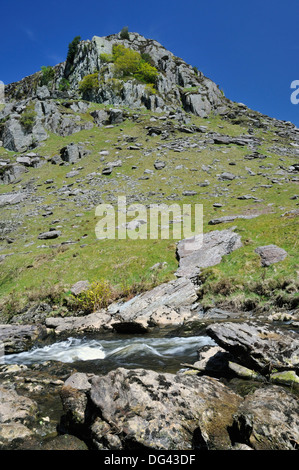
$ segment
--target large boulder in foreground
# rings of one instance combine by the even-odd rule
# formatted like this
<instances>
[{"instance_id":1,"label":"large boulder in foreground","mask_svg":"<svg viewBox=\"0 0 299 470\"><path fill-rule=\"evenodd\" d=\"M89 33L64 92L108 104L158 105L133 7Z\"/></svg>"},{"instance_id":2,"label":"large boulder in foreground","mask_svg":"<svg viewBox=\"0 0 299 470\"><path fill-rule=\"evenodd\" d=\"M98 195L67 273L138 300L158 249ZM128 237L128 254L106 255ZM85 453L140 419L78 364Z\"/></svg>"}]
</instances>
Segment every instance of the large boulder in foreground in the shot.
<instances>
[{"instance_id":1,"label":"large boulder in foreground","mask_svg":"<svg viewBox=\"0 0 299 470\"><path fill-rule=\"evenodd\" d=\"M84 374L75 374L66 381L61 393L68 424L72 428L84 430L88 427L94 445L100 450L118 449L123 450L127 449L188 450L228 449L231 444L228 432L233 423L233 415L237 410L242 398L217 380L209 377L188 376L181 374L160 373L142 369L130 370L119 368L104 376L95 376L91 378Z\"/></svg>"}]
</instances>

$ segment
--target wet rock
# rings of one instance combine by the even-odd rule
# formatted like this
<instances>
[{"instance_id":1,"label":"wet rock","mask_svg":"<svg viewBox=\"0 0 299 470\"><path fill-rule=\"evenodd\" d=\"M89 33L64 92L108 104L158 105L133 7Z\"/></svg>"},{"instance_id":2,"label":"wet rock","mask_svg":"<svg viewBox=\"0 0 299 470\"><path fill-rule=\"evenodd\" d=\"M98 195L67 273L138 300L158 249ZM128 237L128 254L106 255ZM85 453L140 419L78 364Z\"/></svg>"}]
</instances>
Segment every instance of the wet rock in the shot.
<instances>
[{"instance_id":1,"label":"wet rock","mask_svg":"<svg viewBox=\"0 0 299 470\"><path fill-rule=\"evenodd\" d=\"M41 447L41 450L67 451L79 450L80 451L88 450L87 445L81 440L76 437L71 435L66 434L62 435L56 437L52 439L48 439Z\"/></svg>"},{"instance_id":2,"label":"wet rock","mask_svg":"<svg viewBox=\"0 0 299 470\"><path fill-rule=\"evenodd\" d=\"M40 324L30 325L5 324L0 326L0 342L4 345L4 349L6 354L15 353L27 350L31 348L36 342L41 340L45 338L47 334L46 328Z\"/></svg>"},{"instance_id":3,"label":"wet rock","mask_svg":"<svg viewBox=\"0 0 299 470\"><path fill-rule=\"evenodd\" d=\"M227 449L231 446L227 430L233 423L233 416L243 399L215 379L207 377L187 376L179 374L158 373L142 369L132 370L119 368L103 376L94 376L89 378L90 390L86 391L86 384L83 390L77 385L63 387L61 394L70 429L80 418L81 430L85 424L84 432L88 431L97 449L134 449L147 448L164 450L175 449L179 450L204 449ZM94 410L90 424L86 419L90 414L91 409Z\"/></svg>"},{"instance_id":4,"label":"wet rock","mask_svg":"<svg viewBox=\"0 0 299 470\"><path fill-rule=\"evenodd\" d=\"M266 245L268 246L263 246L259 247L255 250L256 254L257 252L261 258L261 262L262 266L266 267L271 265L271 264L279 262L284 260L288 254L285 250L275 245Z\"/></svg>"},{"instance_id":5,"label":"wet rock","mask_svg":"<svg viewBox=\"0 0 299 470\"><path fill-rule=\"evenodd\" d=\"M295 371L284 371L280 372L277 372L270 375L270 381L274 383L279 384L285 385L298 387L299 385L299 377L296 373Z\"/></svg>"}]
</instances>

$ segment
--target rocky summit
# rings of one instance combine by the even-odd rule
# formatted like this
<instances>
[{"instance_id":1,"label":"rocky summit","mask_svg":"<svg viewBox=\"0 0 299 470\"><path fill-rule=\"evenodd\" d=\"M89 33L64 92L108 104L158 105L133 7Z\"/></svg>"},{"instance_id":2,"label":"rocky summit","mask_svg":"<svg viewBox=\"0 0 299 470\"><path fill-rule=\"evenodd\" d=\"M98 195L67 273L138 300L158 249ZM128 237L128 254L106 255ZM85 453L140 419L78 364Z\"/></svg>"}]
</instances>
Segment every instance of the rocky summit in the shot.
<instances>
[{"instance_id":1,"label":"rocky summit","mask_svg":"<svg viewBox=\"0 0 299 470\"><path fill-rule=\"evenodd\" d=\"M5 86L5 103L0 106L0 268L0 449L88 450L193 450L296 450L299 444L298 239L299 130L294 124L272 118L226 98L220 87L202 73L152 39L127 31L105 37L95 36L91 40L72 39L65 61L53 67L43 66L37 73ZM196 209L204 217L193 218L188 232L185 214Z\"/></svg>"}]
</instances>

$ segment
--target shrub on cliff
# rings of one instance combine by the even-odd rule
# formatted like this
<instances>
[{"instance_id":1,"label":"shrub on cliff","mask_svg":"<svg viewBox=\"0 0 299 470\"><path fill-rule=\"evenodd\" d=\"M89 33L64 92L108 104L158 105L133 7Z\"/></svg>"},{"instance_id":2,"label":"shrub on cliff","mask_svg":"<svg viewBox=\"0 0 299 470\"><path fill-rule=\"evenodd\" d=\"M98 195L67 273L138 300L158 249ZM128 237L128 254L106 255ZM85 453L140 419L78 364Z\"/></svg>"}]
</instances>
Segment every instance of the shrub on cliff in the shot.
<instances>
[{"instance_id":1,"label":"shrub on cliff","mask_svg":"<svg viewBox=\"0 0 299 470\"><path fill-rule=\"evenodd\" d=\"M128 78L132 77L142 82L155 84L156 80L158 76L158 72L156 68L148 62L148 57L145 61L139 52L133 50L126 47L122 45L113 45L113 53L114 69L115 75L119 77Z\"/></svg>"},{"instance_id":2,"label":"shrub on cliff","mask_svg":"<svg viewBox=\"0 0 299 470\"><path fill-rule=\"evenodd\" d=\"M29 105L28 105L21 115L20 120L20 122L22 126L25 130L27 133L31 132L35 123L36 117L36 113L34 108L34 104L33 103Z\"/></svg>"},{"instance_id":3,"label":"shrub on cliff","mask_svg":"<svg viewBox=\"0 0 299 470\"><path fill-rule=\"evenodd\" d=\"M49 84L54 78L55 73L53 67L49 66L43 66L41 67L42 73L42 75L40 79L40 85L43 86L48 86Z\"/></svg>"},{"instance_id":4,"label":"shrub on cliff","mask_svg":"<svg viewBox=\"0 0 299 470\"><path fill-rule=\"evenodd\" d=\"M89 91L91 91L97 89L99 86L98 72L95 73L87 75L80 81L79 86L79 91L83 94Z\"/></svg>"}]
</instances>

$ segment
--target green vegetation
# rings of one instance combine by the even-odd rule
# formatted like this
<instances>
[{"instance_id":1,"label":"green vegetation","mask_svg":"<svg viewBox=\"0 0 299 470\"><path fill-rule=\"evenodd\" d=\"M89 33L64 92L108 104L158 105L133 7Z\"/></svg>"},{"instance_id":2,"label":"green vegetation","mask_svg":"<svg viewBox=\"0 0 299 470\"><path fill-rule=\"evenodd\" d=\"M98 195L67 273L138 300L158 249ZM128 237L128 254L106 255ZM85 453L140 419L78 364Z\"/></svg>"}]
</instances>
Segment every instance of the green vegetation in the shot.
<instances>
[{"instance_id":1,"label":"green vegetation","mask_svg":"<svg viewBox=\"0 0 299 470\"><path fill-rule=\"evenodd\" d=\"M99 309L106 308L111 302L114 298L113 289L108 281L104 279L97 281L93 282L89 288L83 291L76 297L74 295L74 302L75 306L86 313L90 313L94 311Z\"/></svg>"},{"instance_id":2,"label":"green vegetation","mask_svg":"<svg viewBox=\"0 0 299 470\"><path fill-rule=\"evenodd\" d=\"M23 127L26 131L27 132L31 132L34 125L35 124L36 114L34 107L34 103L30 103L23 112L20 119L20 122Z\"/></svg>"},{"instance_id":3,"label":"green vegetation","mask_svg":"<svg viewBox=\"0 0 299 470\"><path fill-rule=\"evenodd\" d=\"M59 85L59 90L61 91L65 91L69 90L70 86L70 85L69 81L65 78L63 77L60 82Z\"/></svg>"},{"instance_id":4,"label":"green vegetation","mask_svg":"<svg viewBox=\"0 0 299 470\"><path fill-rule=\"evenodd\" d=\"M126 25L125 27L123 27L120 33L120 38L124 40L125 39L129 39L129 35L128 28Z\"/></svg>"},{"instance_id":5,"label":"green vegetation","mask_svg":"<svg viewBox=\"0 0 299 470\"><path fill-rule=\"evenodd\" d=\"M42 73L42 75L40 79L40 85L43 86L47 86L53 81L55 74L54 68L50 66L43 66L41 67Z\"/></svg>"},{"instance_id":6,"label":"green vegetation","mask_svg":"<svg viewBox=\"0 0 299 470\"><path fill-rule=\"evenodd\" d=\"M233 145L208 145L201 147L202 133L185 134L173 126L169 139L165 140L159 135L149 137L145 129L152 125L151 118L156 117L155 126L164 126L163 121L159 121L160 114L138 110L138 120L134 118L136 110L126 110L127 120L111 128L97 127L64 137L53 134L38 148L39 155L49 159L70 143L84 142L91 154L70 167L46 163L37 170L33 168L22 175L22 187L34 184L36 199L43 204L24 204L16 206L2 207L2 220L23 220L23 224L8 236L14 240L12 244L3 244L1 254L9 254L1 264L0 292L3 312L12 316L29 301L42 300L69 306L71 302L69 291L71 285L78 281L87 279L91 283L104 283L110 286L110 294L102 299L124 296L128 298L153 286L173 279L178 263L176 256L176 240L131 240L98 240L95 236L96 218L93 205L82 196L85 190L99 193L105 202L113 201L116 196L125 194L146 205L172 201L181 205L185 203L202 203L204 214L204 232L234 228L241 235L243 247L224 257L220 265L201 270L199 301L205 308L218 307L248 310L254 308L268 310L298 307L298 223L296 217L281 215L297 207L297 201L292 199L298 183L290 178L283 180L282 184L270 184L268 188L261 186L278 177L276 173L281 164L287 169L294 160L290 154L282 157L271 148L277 144L277 135L270 129L254 128L255 137L260 138L259 152L268 155L266 159L245 160L245 156L251 152L250 148ZM234 123L212 114L208 119L191 116L190 126L206 126L208 132L216 132L231 136L239 136L248 132L248 122ZM283 261L265 268L261 264L255 248L275 243L289 253ZM219 225L208 225L212 218L237 214L258 214L255 219L237 219L233 222ZM60 224L62 235L56 240L38 241L38 234ZM102 176L101 171L107 162L120 158L123 164L109 176ZM158 155L166 162L165 170L157 171L145 178L145 170L153 168ZM85 115L78 113L82 120L92 120L90 112L107 108L103 105L92 103ZM219 181L217 175L225 170L235 173L239 177L232 181ZM190 144L181 153L166 145L184 140ZM0 155L13 163L17 155L0 147ZM142 150L130 150L126 135L140 144ZM56 196L71 183L71 192L60 199ZM197 195L190 197L181 196L184 189L196 190ZM71 168L81 173L75 178L65 179ZM61 112L77 114L64 105L65 101L61 100ZM108 151L109 155L103 163L100 159L99 152ZM256 199L243 200L237 198L245 194L252 194ZM51 207L54 214L44 217L45 207ZM10 185L9 190L13 191L19 188L20 182ZM0 187L0 195L8 192L7 185ZM82 192L80 201L76 199L76 190ZM281 138L280 145L287 147L287 140ZM152 270L157 263L165 266ZM43 184L50 179L54 179L52 184ZM200 186L207 179L209 186ZM214 207L215 202L221 203L222 207ZM209 172L202 170L203 165L209 168ZM249 176L248 167L254 173Z\"/></svg>"},{"instance_id":7,"label":"green vegetation","mask_svg":"<svg viewBox=\"0 0 299 470\"><path fill-rule=\"evenodd\" d=\"M122 45L113 45L113 58L115 75L118 77L127 78L133 77L142 82L155 84L158 76L158 70L148 62L148 57L146 58L147 60L143 59L140 53L136 51L129 49Z\"/></svg>"},{"instance_id":8,"label":"green vegetation","mask_svg":"<svg viewBox=\"0 0 299 470\"><path fill-rule=\"evenodd\" d=\"M100 60L104 63L111 63L115 60L114 59L112 54L101 53L103 54L100 54Z\"/></svg>"},{"instance_id":9,"label":"green vegetation","mask_svg":"<svg viewBox=\"0 0 299 470\"><path fill-rule=\"evenodd\" d=\"M79 86L79 91L83 94L94 90L98 88L99 86L98 72L95 73L91 74L90 74L86 76L80 81Z\"/></svg>"},{"instance_id":10,"label":"green vegetation","mask_svg":"<svg viewBox=\"0 0 299 470\"><path fill-rule=\"evenodd\" d=\"M67 58L67 62L69 66L73 64L74 60L78 47L79 44L81 40L81 36L76 36L69 45L68 48Z\"/></svg>"}]
</instances>

